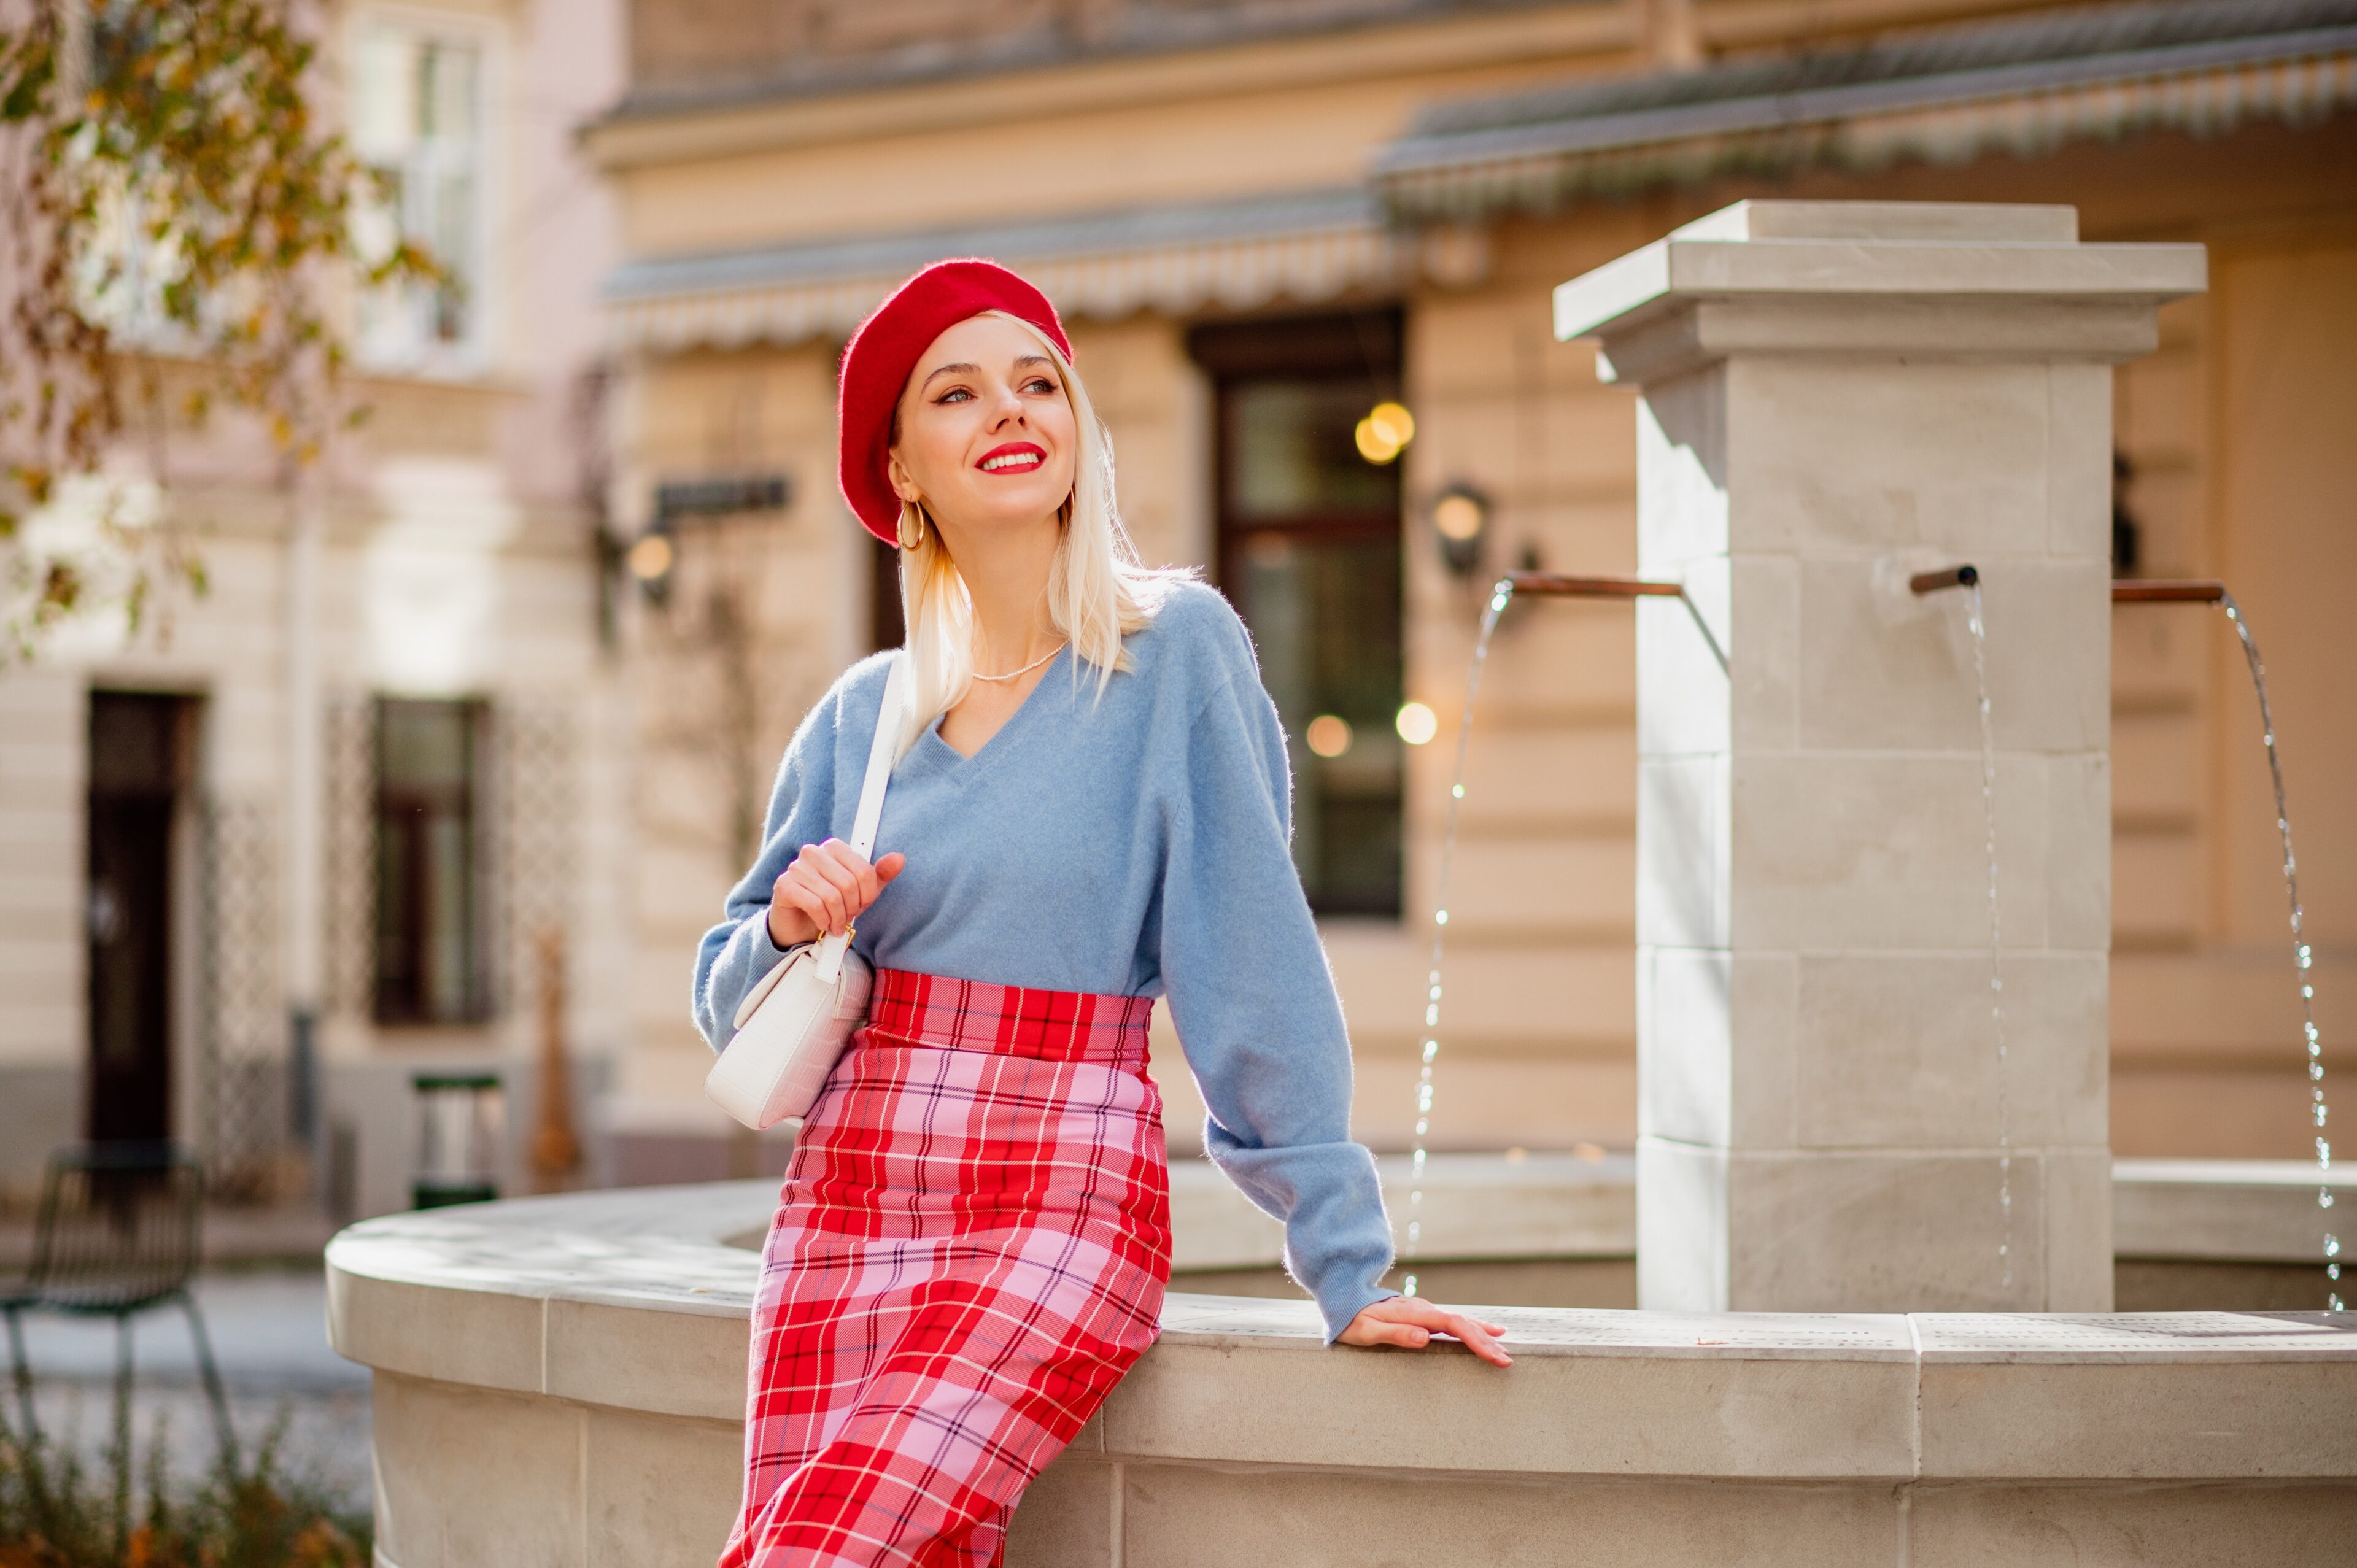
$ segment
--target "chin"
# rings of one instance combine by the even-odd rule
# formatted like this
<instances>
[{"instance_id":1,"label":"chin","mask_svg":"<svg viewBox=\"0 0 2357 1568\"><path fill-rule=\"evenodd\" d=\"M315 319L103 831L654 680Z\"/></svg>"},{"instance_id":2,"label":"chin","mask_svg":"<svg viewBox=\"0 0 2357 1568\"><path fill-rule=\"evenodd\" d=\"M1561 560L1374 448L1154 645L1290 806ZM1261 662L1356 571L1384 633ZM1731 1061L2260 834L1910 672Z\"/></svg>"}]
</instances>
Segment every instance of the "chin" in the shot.
<instances>
[{"instance_id":1,"label":"chin","mask_svg":"<svg viewBox=\"0 0 2357 1568\"><path fill-rule=\"evenodd\" d=\"M986 528L1014 527L1032 522L1057 511L1071 490L1069 485L1058 488L1044 484L976 496L972 512L973 526Z\"/></svg>"}]
</instances>

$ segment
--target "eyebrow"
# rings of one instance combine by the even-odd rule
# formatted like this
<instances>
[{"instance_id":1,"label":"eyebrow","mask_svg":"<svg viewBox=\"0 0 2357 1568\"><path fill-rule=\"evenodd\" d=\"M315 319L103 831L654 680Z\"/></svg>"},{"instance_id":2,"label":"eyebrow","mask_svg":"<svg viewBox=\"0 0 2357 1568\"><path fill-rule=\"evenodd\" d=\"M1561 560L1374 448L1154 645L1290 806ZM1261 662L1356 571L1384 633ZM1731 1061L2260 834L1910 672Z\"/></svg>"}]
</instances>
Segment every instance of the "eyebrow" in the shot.
<instances>
[{"instance_id":1,"label":"eyebrow","mask_svg":"<svg viewBox=\"0 0 2357 1568\"><path fill-rule=\"evenodd\" d=\"M944 375L956 374L979 375L982 368L970 362L957 362L939 366L926 377L923 387L929 387L933 381ZM1019 369L1031 366L1045 366L1053 369L1053 361L1046 355L1031 354L1020 357L1014 362L1015 368Z\"/></svg>"},{"instance_id":2,"label":"eyebrow","mask_svg":"<svg viewBox=\"0 0 2357 1568\"><path fill-rule=\"evenodd\" d=\"M979 375L980 370L979 365L964 362L958 362L939 366L928 375L923 385L929 387L933 381L944 375L954 374Z\"/></svg>"}]
</instances>

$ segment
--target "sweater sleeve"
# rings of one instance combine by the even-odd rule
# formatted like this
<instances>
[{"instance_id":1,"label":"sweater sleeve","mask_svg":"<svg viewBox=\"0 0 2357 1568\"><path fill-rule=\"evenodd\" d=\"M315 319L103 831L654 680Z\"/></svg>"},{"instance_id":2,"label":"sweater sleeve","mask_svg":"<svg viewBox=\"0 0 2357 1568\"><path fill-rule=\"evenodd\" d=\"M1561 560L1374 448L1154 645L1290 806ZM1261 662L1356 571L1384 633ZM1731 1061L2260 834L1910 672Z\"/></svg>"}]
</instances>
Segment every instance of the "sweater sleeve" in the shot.
<instances>
[{"instance_id":1,"label":"sweater sleeve","mask_svg":"<svg viewBox=\"0 0 2357 1568\"><path fill-rule=\"evenodd\" d=\"M769 938L768 917L774 883L805 844L821 842L830 835L836 796L836 760L844 703L840 684L807 714L784 752L765 818L762 844L750 869L727 895L722 920L705 932L699 945L694 980L693 1013L699 1030L716 1053L723 1049L735 1032L734 1015L742 998L785 954Z\"/></svg>"},{"instance_id":2,"label":"sweater sleeve","mask_svg":"<svg viewBox=\"0 0 2357 1568\"><path fill-rule=\"evenodd\" d=\"M1372 1155L1349 1136L1352 1067L1341 1008L1289 850L1289 782L1281 727L1236 627L1237 654L1244 663L1203 701L1189 734L1185 789L1171 805L1162 904L1160 967L1173 1021L1209 1109L1205 1144L1211 1158L1256 1206L1286 1224L1286 1269L1317 1300L1330 1344L1365 1305L1397 1294L1380 1283L1394 1257L1390 1230Z\"/></svg>"}]
</instances>

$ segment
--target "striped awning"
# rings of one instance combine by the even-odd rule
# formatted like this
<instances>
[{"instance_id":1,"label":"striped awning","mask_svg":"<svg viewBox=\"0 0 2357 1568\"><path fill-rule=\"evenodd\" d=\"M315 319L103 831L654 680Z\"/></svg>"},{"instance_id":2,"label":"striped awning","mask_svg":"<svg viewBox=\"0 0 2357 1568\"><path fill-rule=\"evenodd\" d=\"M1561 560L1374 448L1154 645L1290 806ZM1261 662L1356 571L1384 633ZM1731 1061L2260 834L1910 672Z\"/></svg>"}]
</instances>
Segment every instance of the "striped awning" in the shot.
<instances>
[{"instance_id":1,"label":"striped awning","mask_svg":"<svg viewBox=\"0 0 2357 1568\"><path fill-rule=\"evenodd\" d=\"M1733 175L1778 176L1813 166L1867 171L1907 159L1957 164L1997 151L2034 156L2078 140L2116 140L2157 129L2214 136L2252 120L2310 124L2357 105L2357 0L2182 0L2179 3L2093 6L2007 21L1939 28L1834 50L1722 64L1696 71L1598 81L1435 107L1379 157L1374 181L1394 218L1408 222L1479 221L1507 212L1551 213L1577 199Z\"/></svg>"},{"instance_id":2,"label":"striped awning","mask_svg":"<svg viewBox=\"0 0 2357 1568\"><path fill-rule=\"evenodd\" d=\"M1181 316L1212 308L1244 311L1279 300L1315 304L1355 293L1395 294L1419 274L1461 284L1487 268L1486 246L1477 235L1409 233L1392 227L1372 191L1352 188L1193 206L1165 206L1025 223L829 242L711 255L641 260L617 270L605 287L610 332L621 350L662 351L846 336L894 285L920 266L948 256L982 255L1021 267L1068 316L1114 320L1149 308Z\"/></svg>"}]
</instances>

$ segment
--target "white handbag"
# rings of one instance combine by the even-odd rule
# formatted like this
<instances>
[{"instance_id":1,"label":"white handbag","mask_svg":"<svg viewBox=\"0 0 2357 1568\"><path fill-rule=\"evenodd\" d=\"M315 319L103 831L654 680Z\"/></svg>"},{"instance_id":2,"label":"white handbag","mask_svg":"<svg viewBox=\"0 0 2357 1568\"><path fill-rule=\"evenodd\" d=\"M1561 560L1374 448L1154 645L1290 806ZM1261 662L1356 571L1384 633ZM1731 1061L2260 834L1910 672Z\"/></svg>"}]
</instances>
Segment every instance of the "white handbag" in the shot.
<instances>
[{"instance_id":1,"label":"white handbag","mask_svg":"<svg viewBox=\"0 0 2357 1568\"><path fill-rule=\"evenodd\" d=\"M735 1033L706 1077L706 1096L739 1122L757 1130L805 1116L866 1013L873 978L870 966L849 948L854 929L846 929L790 952L748 992L734 1014ZM906 654L898 654L891 662L849 843L863 859L871 855L905 700Z\"/></svg>"}]
</instances>

